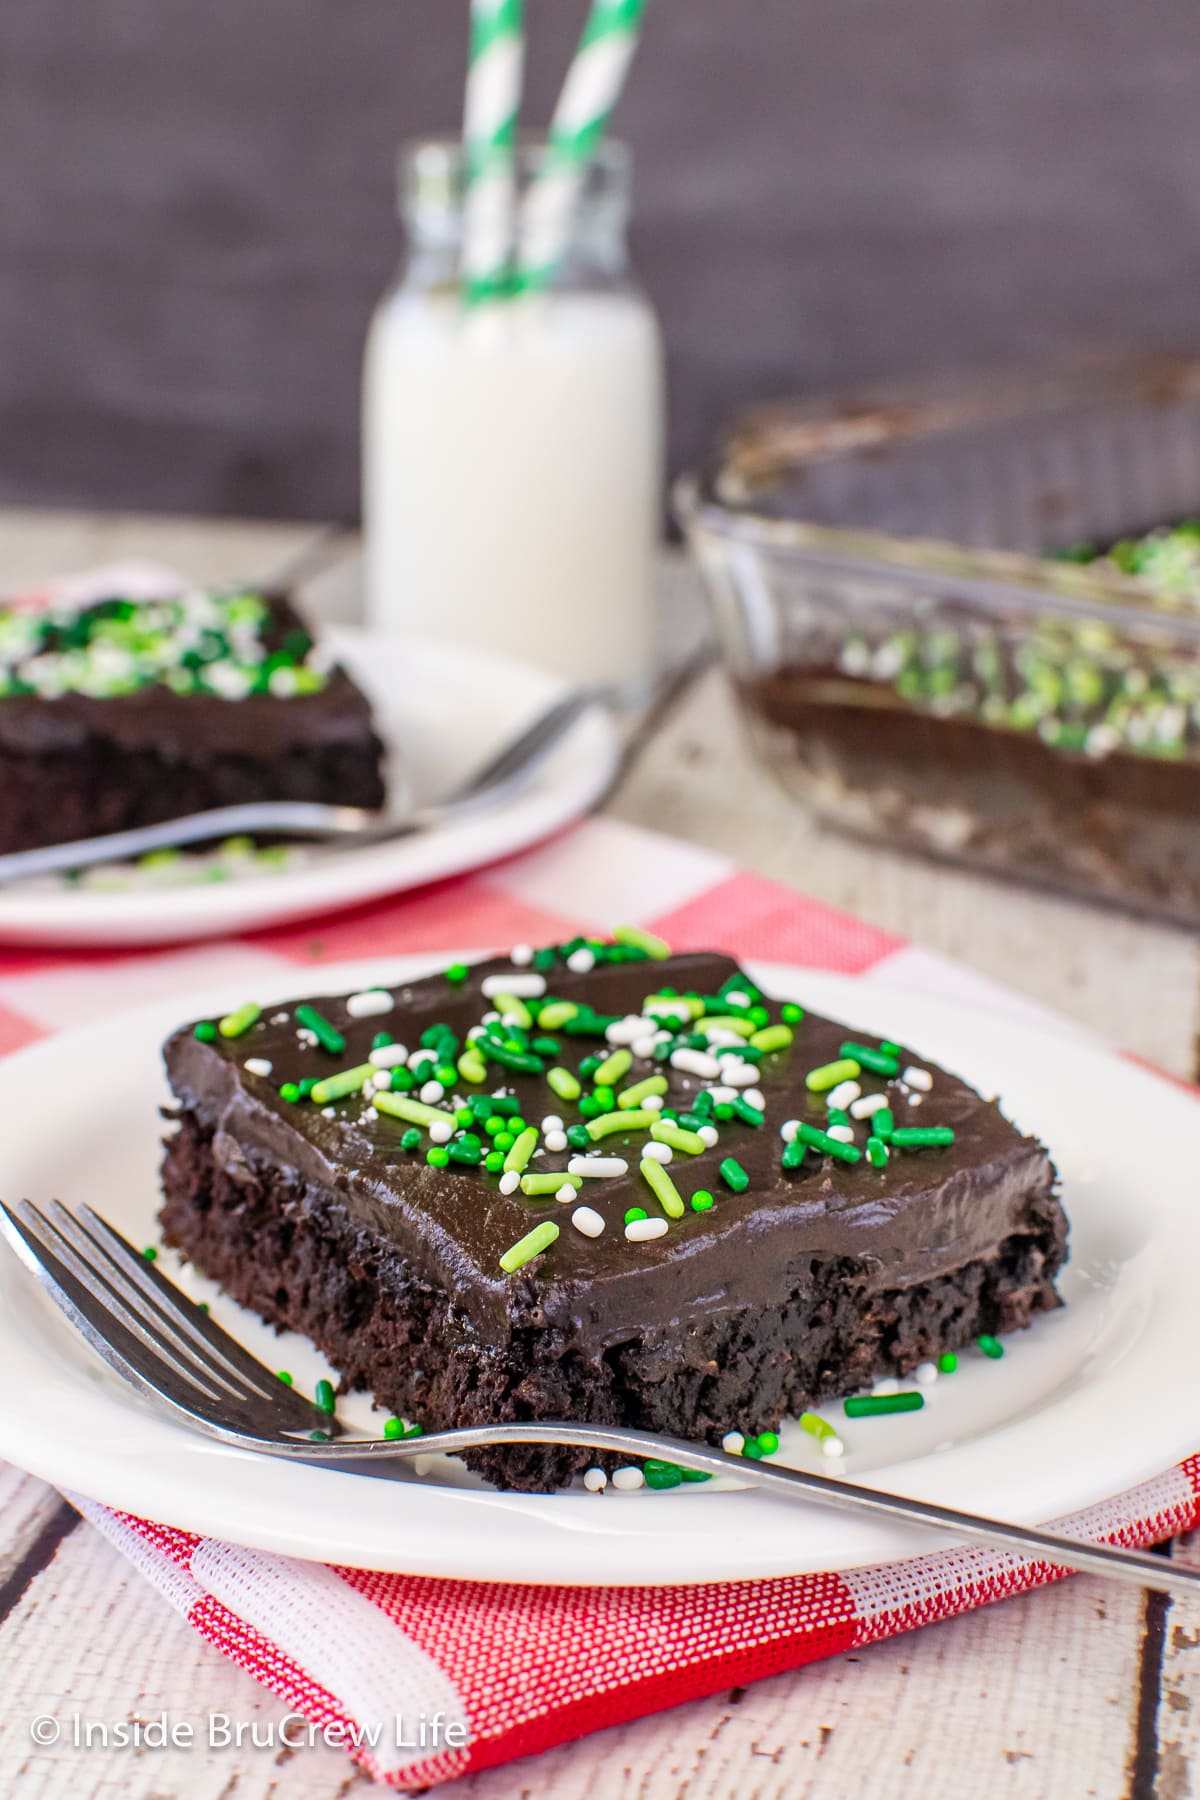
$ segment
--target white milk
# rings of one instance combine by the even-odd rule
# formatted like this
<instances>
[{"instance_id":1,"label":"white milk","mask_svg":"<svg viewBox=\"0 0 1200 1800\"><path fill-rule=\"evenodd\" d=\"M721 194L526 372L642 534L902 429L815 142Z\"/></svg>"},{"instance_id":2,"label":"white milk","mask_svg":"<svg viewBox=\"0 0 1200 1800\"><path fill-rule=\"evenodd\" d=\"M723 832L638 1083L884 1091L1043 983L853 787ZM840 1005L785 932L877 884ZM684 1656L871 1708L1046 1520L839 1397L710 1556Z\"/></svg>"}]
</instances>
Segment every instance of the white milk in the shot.
<instances>
[{"instance_id":1,"label":"white milk","mask_svg":"<svg viewBox=\"0 0 1200 1800\"><path fill-rule=\"evenodd\" d=\"M574 680L621 679L647 672L652 658L654 567L662 515L663 371L659 332L651 307L633 290L555 293L465 309L455 293L401 286L383 300L371 326L366 355L364 402L364 514L369 622L382 630L430 635L539 662Z\"/></svg>"}]
</instances>

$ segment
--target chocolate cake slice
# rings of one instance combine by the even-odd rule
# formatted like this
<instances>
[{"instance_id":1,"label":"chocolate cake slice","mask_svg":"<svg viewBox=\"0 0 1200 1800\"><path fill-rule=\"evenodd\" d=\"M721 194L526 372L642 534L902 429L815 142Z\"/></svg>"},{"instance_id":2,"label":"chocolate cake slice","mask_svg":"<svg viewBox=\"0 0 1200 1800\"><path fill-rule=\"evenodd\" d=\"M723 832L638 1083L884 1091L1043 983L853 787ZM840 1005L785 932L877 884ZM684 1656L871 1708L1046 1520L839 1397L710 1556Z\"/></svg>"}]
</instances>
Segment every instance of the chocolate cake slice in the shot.
<instances>
[{"instance_id":1,"label":"chocolate cake slice","mask_svg":"<svg viewBox=\"0 0 1200 1800\"><path fill-rule=\"evenodd\" d=\"M303 800L377 807L383 803L382 746L374 731L367 699L342 668L324 666L301 619L284 595L239 591L226 593L194 592L156 600L108 599L80 608L0 607L0 854L127 829L225 805L264 800Z\"/></svg>"},{"instance_id":2,"label":"chocolate cake slice","mask_svg":"<svg viewBox=\"0 0 1200 1800\"><path fill-rule=\"evenodd\" d=\"M166 1146L163 1236L264 1319L308 1335L340 1369L344 1387L367 1387L380 1405L429 1429L540 1417L619 1422L715 1442L729 1429L759 1433L783 1418L1053 1309L1068 1231L1048 1153L961 1080L891 1043L766 998L730 958L711 953L652 958L640 932L623 943L575 942L447 971L406 986L234 1014L179 1029L164 1048L179 1121ZM502 1486L553 1489L596 1460L589 1452L531 1447L481 1453L468 1460Z\"/></svg>"}]
</instances>

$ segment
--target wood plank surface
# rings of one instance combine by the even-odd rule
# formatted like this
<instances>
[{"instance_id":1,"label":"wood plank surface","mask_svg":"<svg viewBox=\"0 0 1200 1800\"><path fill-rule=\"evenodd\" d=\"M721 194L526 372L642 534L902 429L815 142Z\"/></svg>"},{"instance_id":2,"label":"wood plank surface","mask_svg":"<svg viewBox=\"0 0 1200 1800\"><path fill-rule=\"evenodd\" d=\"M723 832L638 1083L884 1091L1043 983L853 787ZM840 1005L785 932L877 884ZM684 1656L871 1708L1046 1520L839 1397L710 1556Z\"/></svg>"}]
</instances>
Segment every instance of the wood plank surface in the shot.
<instances>
[{"instance_id":1,"label":"wood plank surface","mask_svg":"<svg viewBox=\"0 0 1200 1800\"><path fill-rule=\"evenodd\" d=\"M1200 1712L1200 1611L1086 1579L1080 1580L743 1690L688 1705L445 1788L447 1800L685 1800L847 1800L958 1800L959 1796L1181 1800L1193 1792ZM615 816L701 842L1011 984L1184 1074L1193 1068L1198 979L1197 945L1187 935L849 843L812 827L751 760L720 679L709 675L682 704L609 803ZM13 1470L0 1473L0 1792L36 1800L327 1800L370 1787L338 1752L206 1749L146 1751L31 1745L28 1726L38 1714L109 1721L167 1715L199 1724L214 1711L246 1724L279 1722L285 1709L194 1635L101 1538L66 1514L53 1491ZM197 581L266 577L294 557L310 572L303 597L322 618L354 619L359 604L356 543L307 528L0 514L0 588L134 553L164 559ZM690 574L676 557L663 566L666 630L677 647L694 639L700 614Z\"/></svg>"}]
</instances>

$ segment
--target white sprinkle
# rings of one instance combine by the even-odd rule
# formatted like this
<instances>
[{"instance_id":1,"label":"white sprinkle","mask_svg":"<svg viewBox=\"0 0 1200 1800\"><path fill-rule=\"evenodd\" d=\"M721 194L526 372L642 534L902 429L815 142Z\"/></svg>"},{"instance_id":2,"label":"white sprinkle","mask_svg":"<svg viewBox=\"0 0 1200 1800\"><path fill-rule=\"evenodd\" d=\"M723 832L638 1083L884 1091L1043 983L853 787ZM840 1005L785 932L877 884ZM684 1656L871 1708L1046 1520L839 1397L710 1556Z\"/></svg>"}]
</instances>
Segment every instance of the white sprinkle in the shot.
<instances>
[{"instance_id":1,"label":"white sprinkle","mask_svg":"<svg viewBox=\"0 0 1200 1800\"><path fill-rule=\"evenodd\" d=\"M923 1100L923 1095L919 1093L912 1093L907 1096L907 1104L911 1107L915 1107L921 1105Z\"/></svg>"},{"instance_id":2,"label":"white sprinkle","mask_svg":"<svg viewBox=\"0 0 1200 1800\"><path fill-rule=\"evenodd\" d=\"M826 1104L832 1108L846 1110L862 1095L861 1085L853 1080L846 1080L836 1085L826 1096Z\"/></svg>"},{"instance_id":3,"label":"white sprinkle","mask_svg":"<svg viewBox=\"0 0 1200 1800\"><path fill-rule=\"evenodd\" d=\"M322 1109L322 1116L326 1118L331 1118L335 1117L335 1109L331 1106L327 1106Z\"/></svg>"},{"instance_id":4,"label":"white sprinkle","mask_svg":"<svg viewBox=\"0 0 1200 1800\"><path fill-rule=\"evenodd\" d=\"M500 995L509 995L520 999L541 997L546 991L546 981L542 974L535 972L514 975L508 972L491 974L481 982L481 991L483 996L490 999Z\"/></svg>"},{"instance_id":5,"label":"white sprinkle","mask_svg":"<svg viewBox=\"0 0 1200 1800\"><path fill-rule=\"evenodd\" d=\"M482 1025L478 1025L470 1027L467 1033L468 1041L473 1042L487 1035L485 1030Z\"/></svg>"},{"instance_id":6,"label":"white sprinkle","mask_svg":"<svg viewBox=\"0 0 1200 1800\"><path fill-rule=\"evenodd\" d=\"M271 1074L273 1065L269 1059L252 1057L245 1060L243 1067L250 1074L265 1078Z\"/></svg>"},{"instance_id":7,"label":"white sprinkle","mask_svg":"<svg viewBox=\"0 0 1200 1800\"><path fill-rule=\"evenodd\" d=\"M905 1086L927 1092L931 1090L933 1085L933 1077L929 1071L918 1066L910 1065L903 1070L900 1079Z\"/></svg>"},{"instance_id":8,"label":"white sprinkle","mask_svg":"<svg viewBox=\"0 0 1200 1800\"><path fill-rule=\"evenodd\" d=\"M646 1035L633 1040L629 1047L635 1057L640 1060L648 1060L652 1058L655 1045L655 1040L653 1036Z\"/></svg>"},{"instance_id":9,"label":"white sprinkle","mask_svg":"<svg viewBox=\"0 0 1200 1800\"><path fill-rule=\"evenodd\" d=\"M725 1433L720 1443L723 1450L730 1454L738 1455L742 1453L745 1441L743 1434L735 1430Z\"/></svg>"},{"instance_id":10,"label":"white sprinkle","mask_svg":"<svg viewBox=\"0 0 1200 1800\"><path fill-rule=\"evenodd\" d=\"M367 1106L364 1110L361 1116L362 1120L368 1122L375 1122L378 1118L378 1113L374 1106Z\"/></svg>"},{"instance_id":11,"label":"white sprinkle","mask_svg":"<svg viewBox=\"0 0 1200 1800\"><path fill-rule=\"evenodd\" d=\"M719 1132L715 1127L709 1124L704 1124L698 1130L697 1134L702 1140L707 1148L714 1148L719 1141Z\"/></svg>"},{"instance_id":12,"label":"white sprinkle","mask_svg":"<svg viewBox=\"0 0 1200 1800\"><path fill-rule=\"evenodd\" d=\"M823 1438L821 1445L822 1455L833 1460L843 1457L845 1453L845 1446L843 1440L837 1436Z\"/></svg>"},{"instance_id":13,"label":"white sprinkle","mask_svg":"<svg viewBox=\"0 0 1200 1800\"><path fill-rule=\"evenodd\" d=\"M522 943L513 947L510 952L510 961L517 967L526 967L532 962L534 953L532 946Z\"/></svg>"},{"instance_id":14,"label":"white sprinkle","mask_svg":"<svg viewBox=\"0 0 1200 1800\"><path fill-rule=\"evenodd\" d=\"M506 1195L514 1193L520 1185L520 1173L514 1168L503 1172L500 1176L498 1185L500 1192Z\"/></svg>"},{"instance_id":15,"label":"white sprinkle","mask_svg":"<svg viewBox=\"0 0 1200 1800\"><path fill-rule=\"evenodd\" d=\"M511 1012L507 1012L501 1016L501 1023L506 1029L523 1028L523 1021L520 1015Z\"/></svg>"},{"instance_id":16,"label":"white sprinkle","mask_svg":"<svg viewBox=\"0 0 1200 1800\"><path fill-rule=\"evenodd\" d=\"M487 1011L483 1014L482 1023L485 1025L494 1025L500 1023L500 1015L495 1009Z\"/></svg>"},{"instance_id":17,"label":"white sprinkle","mask_svg":"<svg viewBox=\"0 0 1200 1800\"><path fill-rule=\"evenodd\" d=\"M544 1132L544 1149L553 1153L560 1153L566 1150L568 1146L568 1140L565 1132L561 1129L554 1129Z\"/></svg>"},{"instance_id":18,"label":"white sprinkle","mask_svg":"<svg viewBox=\"0 0 1200 1800\"><path fill-rule=\"evenodd\" d=\"M743 1097L747 1102L761 1110L765 1110L766 1103L765 1098L761 1090L757 1088L752 1088L744 1091Z\"/></svg>"},{"instance_id":19,"label":"white sprinkle","mask_svg":"<svg viewBox=\"0 0 1200 1800\"><path fill-rule=\"evenodd\" d=\"M643 1160L648 1159L653 1160L665 1165L673 1159L673 1151L669 1145L651 1141L642 1145L640 1154Z\"/></svg>"},{"instance_id":20,"label":"white sprinkle","mask_svg":"<svg viewBox=\"0 0 1200 1800\"><path fill-rule=\"evenodd\" d=\"M849 1108L852 1117L859 1120L870 1118L877 1112L884 1109L888 1106L888 1098L886 1094L877 1093L863 1096L852 1103Z\"/></svg>"},{"instance_id":21,"label":"white sprinkle","mask_svg":"<svg viewBox=\"0 0 1200 1800\"><path fill-rule=\"evenodd\" d=\"M740 990L734 990L727 993L724 997L726 1005L749 1008L752 1003L749 995Z\"/></svg>"},{"instance_id":22,"label":"white sprinkle","mask_svg":"<svg viewBox=\"0 0 1200 1800\"><path fill-rule=\"evenodd\" d=\"M643 1016L657 1024L662 1020L669 1019L678 1022L690 1022L692 1018L691 1008L686 1001L667 997L654 997L643 1007Z\"/></svg>"},{"instance_id":23,"label":"white sprinkle","mask_svg":"<svg viewBox=\"0 0 1200 1800\"><path fill-rule=\"evenodd\" d=\"M428 1134L432 1143L437 1144L445 1144L453 1137L454 1123L448 1119L444 1122L440 1120L431 1122L428 1128Z\"/></svg>"},{"instance_id":24,"label":"white sprinkle","mask_svg":"<svg viewBox=\"0 0 1200 1800\"><path fill-rule=\"evenodd\" d=\"M584 945L572 953L567 960L567 966L572 972L585 974L591 972L595 966L595 957L593 952Z\"/></svg>"},{"instance_id":25,"label":"white sprinkle","mask_svg":"<svg viewBox=\"0 0 1200 1800\"><path fill-rule=\"evenodd\" d=\"M635 1491L644 1485L644 1475L642 1469L632 1466L625 1466L614 1471L611 1480L613 1487L620 1491Z\"/></svg>"},{"instance_id":26,"label":"white sprinkle","mask_svg":"<svg viewBox=\"0 0 1200 1800\"><path fill-rule=\"evenodd\" d=\"M370 1051L368 1061L377 1068L388 1069L403 1065L407 1061L408 1051L403 1044L392 1044Z\"/></svg>"},{"instance_id":27,"label":"white sprinkle","mask_svg":"<svg viewBox=\"0 0 1200 1800\"><path fill-rule=\"evenodd\" d=\"M640 1015L630 1014L615 1021L606 1028L605 1036L607 1041L615 1046L632 1046L641 1039L645 1031L645 1022Z\"/></svg>"},{"instance_id":28,"label":"white sprinkle","mask_svg":"<svg viewBox=\"0 0 1200 1800\"><path fill-rule=\"evenodd\" d=\"M796 1137L799 1127L800 1121L796 1119L790 1119L782 1123L779 1130L780 1137L785 1143L789 1143Z\"/></svg>"},{"instance_id":29,"label":"white sprinkle","mask_svg":"<svg viewBox=\"0 0 1200 1800\"><path fill-rule=\"evenodd\" d=\"M315 1033L306 1027L302 1027L297 1030L296 1036L300 1045L306 1048L312 1048L316 1046L318 1041Z\"/></svg>"},{"instance_id":30,"label":"white sprinkle","mask_svg":"<svg viewBox=\"0 0 1200 1800\"><path fill-rule=\"evenodd\" d=\"M572 1215L572 1224L584 1235L590 1238L598 1237L603 1233L605 1223L601 1214L589 1206L578 1206Z\"/></svg>"},{"instance_id":31,"label":"white sprinkle","mask_svg":"<svg viewBox=\"0 0 1200 1800\"><path fill-rule=\"evenodd\" d=\"M743 1041L741 1035L722 1027L711 1027L704 1034L710 1046L718 1046L722 1047L739 1046Z\"/></svg>"},{"instance_id":32,"label":"white sprinkle","mask_svg":"<svg viewBox=\"0 0 1200 1800\"><path fill-rule=\"evenodd\" d=\"M835 1124L827 1127L827 1134L830 1138L842 1143L850 1144L854 1143L855 1139L853 1128L849 1125Z\"/></svg>"},{"instance_id":33,"label":"white sprinkle","mask_svg":"<svg viewBox=\"0 0 1200 1800\"><path fill-rule=\"evenodd\" d=\"M414 1472L418 1477L424 1477L432 1471L436 1463L436 1456L430 1453L417 1455L413 1460L412 1465Z\"/></svg>"},{"instance_id":34,"label":"white sprinkle","mask_svg":"<svg viewBox=\"0 0 1200 1800\"><path fill-rule=\"evenodd\" d=\"M563 1129L563 1120L561 1116L553 1113L543 1116L541 1127L543 1132Z\"/></svg>"},{"instance_id":35,"label":"white sprinkle","mask_svg":"<svg viewBox=\"0 0 1200 1800\"><path fill-rule=\"evenodd\" d=\"M704 1052L688 1048L681 1048L671 1053L670 1062L672 1067L690 1073L707 1080L714 1079L721 1071L716 1058Z\"/></svg>"},{"instance_id":36,"label":"white sprinkle","mask_svg":"<svg viewBox=\"0 0 1200 1800\"><path fill-rule=\"evenodd\" d=\"M386 1014L394 1009L394 998L388 991L381 989L372 989L358 992L349 996L345 1003L348 1015L356 1019Z\"/></svg>"},{"instance_id":37,"label":"white sprinkle","mask_svg":"<svg viewBox=\"0 0 1200 1800\"><path fill-rule=\"evenodd\" d=\"M626 1239L633 1242L649 1241L665 1236L669 1228L666 1218L648 1218L629 1222L625 1227Z\"/></svg>"},{"instance_id":38,"label":"white sprinkle","mask_svg":"<svg viewBox=\"0 0 1200 1800\"><path fill-rule=\"evenodd\" d=\"M587 1178L607 1179L620 1177L628 1172L628 1164L622 1157L595 1155L583 1155L570 1157L566 1173Z\"/></svg>"},{"instance_id":39,"label":"white sprinkle","mask_svg":"<svg viewBox=\"0 0 1200 1800\"><path fill-rule=\"evenodd\" d=\"M566 1204L575 1201L577 1197L577 1188L573 1183L566 1182L554 1193L556 1202Z\"/></svg>"},{"instance_id":40,"label":"white sprinkle","mask_svg":"<svg viewBox=\"0 0 1200 1800\"><path fill-rule=\"evenodd\" d=\"M282 1025L288 1022L290 1015L287 1011L280 1011L271 1016L270 1023L274 1025Z\"/></svg>"},{"instance_id":41,"label":"white sprinkle","mask_svg":"<svg viewBox=\"0 0 1200 1800\"><path fill-rule=\"evenodd\" d=\"M419 1098L422 1103L428 1105L434 1105L444 1097L445 1090L441 1082L431 1079L423 1084L419 1091Z\"/></svg>"},{"instance_id":42,"label":"white sprinkle","mask_svg":"<svg viewBox=\"0 0 1200 1800\"><path fill-rule=\"evenodd\" d=\"M872 1390L873 1395L883 1397L896 1395L900 1390L900 1384L898 1378L882 1378L874 1383Z\"/></svg>"},{"instance_id":43,"label":"white sprinkle","mask_svg":"<svg viewBox=\"0 0 1200 1800\"><path fill-rule=\"evenodd\" d=\"M605 1471L599 1468L591 1468L586 1471L583 1477L583 1485L589 1492L601 1492L608 1486L608 1477Z\"/></svg>"},{"instance_id":44,"label":"white sprinkle","mask_svg":"<svg viewBox=\"0 0 1200 1800\"><path fill-rule=\"evenodd\" d=\"M734 1087L714 1086L708 1090L711 1098L717 1104L729 1104L737 1097L737 1091Z\"/></svg>"},{"instance_id":45,"label":"white sprinkle","mask_svg":"<svg viewBox=\"0 0 1200 1800\"><path fill-rule=\"evenodd\" d=\"M939 1371L935 1362L927 1361L918 1365L914 1372L914 1378L920 1386L932 1386L939 1378Z\"/></svg>"},{"instance_id":46,"label":"white sprinkle","mask_svg":"<svg viewBox=\"0 0 1200 1800\"><path fill-rule=\"evenodd\" d=\"M753 1086L760 1078L756 1067L739 1059L726 1058L720 1064L719 1073L725 1084L738 1088Z\"/></svg>"}]
</instances>

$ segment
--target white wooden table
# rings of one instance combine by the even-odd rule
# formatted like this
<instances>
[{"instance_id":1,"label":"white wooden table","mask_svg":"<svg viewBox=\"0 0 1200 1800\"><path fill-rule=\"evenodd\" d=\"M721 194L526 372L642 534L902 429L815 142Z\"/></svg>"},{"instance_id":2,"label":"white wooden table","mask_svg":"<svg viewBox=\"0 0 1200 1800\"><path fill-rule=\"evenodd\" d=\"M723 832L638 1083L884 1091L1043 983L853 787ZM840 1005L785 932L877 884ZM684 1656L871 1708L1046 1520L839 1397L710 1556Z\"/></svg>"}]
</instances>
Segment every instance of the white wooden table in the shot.
<instances>
[{"instance_id":1,"label":"white wooden table","mask_svg":"<svg viewBox=\"0 0 1200 1800\"><path fill-rule=\"evenodd\" d=\"M957 1800L961 1796L1158 1796L1172 1800L1200 1791L1200 1609L1079 1577L1057 1588L640 1722L445 1788L446 1800L503 1800L548 1793L560 1800L767 1800L804 1795L813 1800ZM720 679L707 676L669 719L608 807L614 816L688 837L971 965L1119 1039L1179 1075L1196 1075L1200 945L1185 934L848 844L803 822L746 758ZM279 1720L285 1709L198 1639L49 1488L0 1465L0 1794L69 1800L326 1800L370 1786L337 1751L34 1749L29 1723L41 1714L109 1720L167 1715L199 1724L212 1711L246 1722ZM352 536L309 526L109 518L0 512L0 588L135 554L168 562L198 581L266 579L288 566L298 572L301 597L318 618L353 618L357 602L357 546ZM674 629L683 631L699 599L680 561L664 559L664 600ZM1200 1560L1185 1541L1171 1553Z\"/></svg>"}]
</instances>

